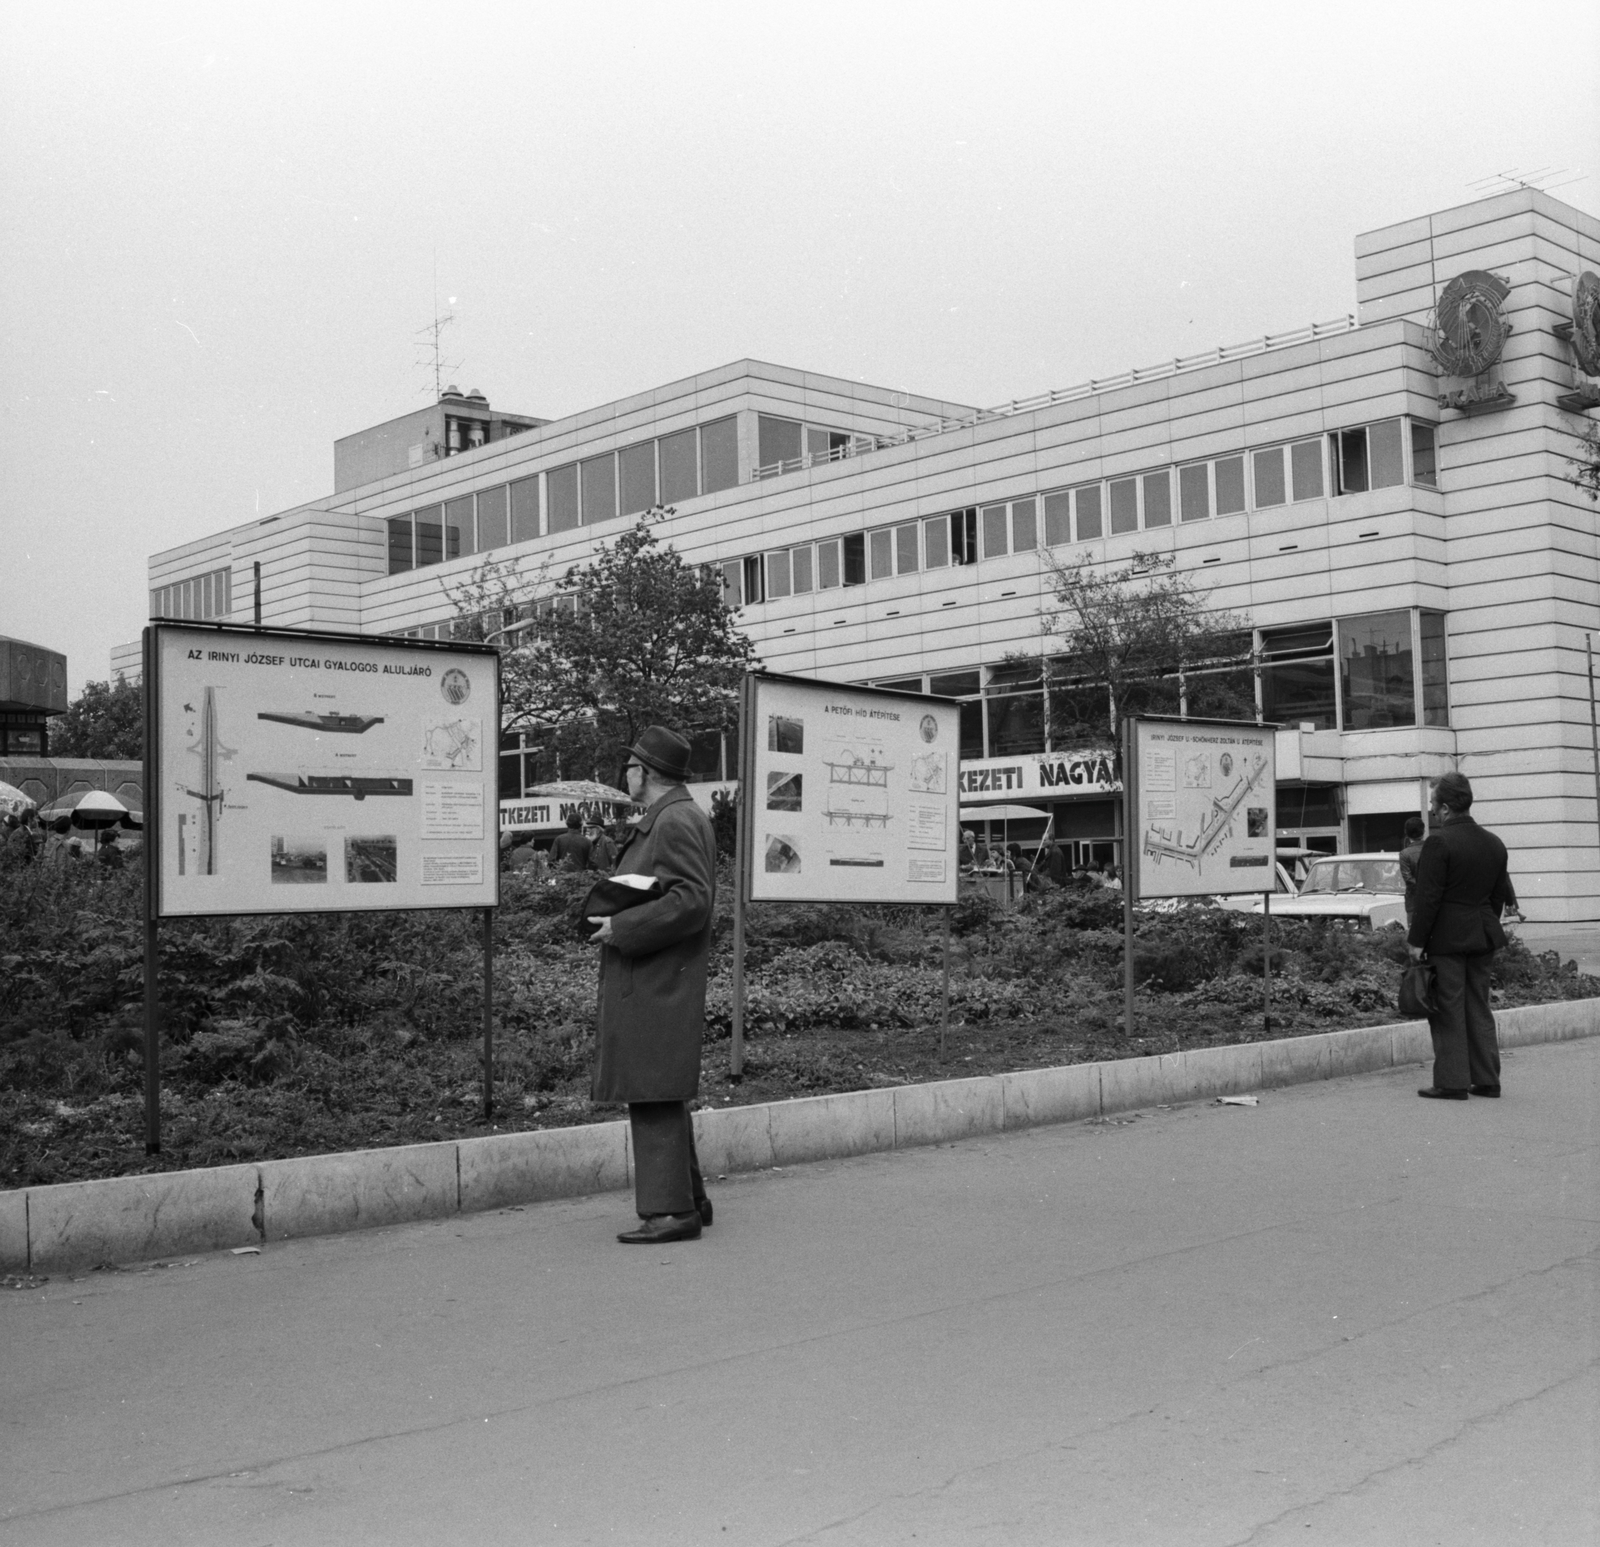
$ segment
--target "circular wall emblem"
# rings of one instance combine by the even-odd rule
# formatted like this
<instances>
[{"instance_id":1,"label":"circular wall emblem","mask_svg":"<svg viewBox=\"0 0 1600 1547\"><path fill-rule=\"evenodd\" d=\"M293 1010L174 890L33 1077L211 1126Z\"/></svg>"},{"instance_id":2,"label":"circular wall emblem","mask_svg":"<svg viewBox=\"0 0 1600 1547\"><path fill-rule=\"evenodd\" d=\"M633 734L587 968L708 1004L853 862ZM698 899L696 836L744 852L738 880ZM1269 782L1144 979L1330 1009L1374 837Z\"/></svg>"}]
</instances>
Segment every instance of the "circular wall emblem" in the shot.
<instances>
[{"instance_id":1,"label":"circular wall emblem","mask_svg":"<svg viewBox=\"0 0 1600 1547\"><path fill-rule=\"evenodd\" d=\"M925 714L920 720L920 731L922 738L925 742L930 743L936 739L938 732L938 724L936 718L930 714Z\"/></svg>"},{"instance_id":2,"label":"circular wall emblem","mask_svg":"<svg viewBox=\"0 0 1600 1547\"><path fill-rule=\"evenodd\" d=\"M471 683L466 673L458 668L450 668L443 674L440 685L441 694L449 704L458 706L466 702L471 692Z\"/></svg>"}]
</instances>

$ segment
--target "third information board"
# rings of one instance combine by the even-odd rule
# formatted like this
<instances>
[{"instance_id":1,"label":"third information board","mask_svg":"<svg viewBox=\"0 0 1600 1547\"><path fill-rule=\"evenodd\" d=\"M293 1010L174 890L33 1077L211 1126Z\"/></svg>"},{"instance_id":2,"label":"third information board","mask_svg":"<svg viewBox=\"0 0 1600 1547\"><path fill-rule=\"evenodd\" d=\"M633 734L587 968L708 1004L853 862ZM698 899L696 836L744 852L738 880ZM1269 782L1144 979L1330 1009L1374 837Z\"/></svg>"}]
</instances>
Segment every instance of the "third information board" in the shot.
<instances>
[{"instance_id":1,"label":"third information board","mask_svg":"<svg viewBox=\"0 0 1600 1547\"><path fill-rule=\"evenodd\" d=\"M1270 891L1273 887L1275 850L1275 729L1244 722L1139 720L1132 723L1135 782L1133 822L1138 897L1186 896Z\"/></svg>"},{"instance_id":2,"label":"third information board","mask_svg":"<svg viewBox=\"0 0 1600 1547\"><path fill-rule=\"evenodd\" d=\"M954 904L957 894L959 706L943 699L852 688L798 678L756 676L746 708L750 780L751 900Z\"/></svg>"}]
</instances>

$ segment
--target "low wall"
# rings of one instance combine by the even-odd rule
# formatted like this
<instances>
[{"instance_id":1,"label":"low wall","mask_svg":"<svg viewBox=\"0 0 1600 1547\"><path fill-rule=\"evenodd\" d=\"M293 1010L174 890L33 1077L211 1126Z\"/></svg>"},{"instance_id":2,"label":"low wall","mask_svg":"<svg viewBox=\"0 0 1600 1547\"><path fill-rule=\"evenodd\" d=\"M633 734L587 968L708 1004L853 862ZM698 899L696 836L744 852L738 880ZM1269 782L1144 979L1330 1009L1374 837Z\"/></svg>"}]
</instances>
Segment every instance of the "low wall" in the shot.
<instances>
[{"instance_id":1,"label":"low wall","mask_svg":"<svg viewBox=\"0 0 1600 1547\"><path fill-rule=\"evenodd\" d=\"M46 1273L113 1261L134 1261L423 1219L626 1188L631 1182L628 1124L616 1122L0 1192L0 1271ZM1414 1021L1310 1036L698 1112L693 1119L702 1167L711 1174L830 1159L1343 1076L1426 1062L1432 1055L1426 1022ZM1600 1035L1600 998L1503 1010L1497 1016L1501 1046L1506 1048Z\"/></svg>"}]
</instances>

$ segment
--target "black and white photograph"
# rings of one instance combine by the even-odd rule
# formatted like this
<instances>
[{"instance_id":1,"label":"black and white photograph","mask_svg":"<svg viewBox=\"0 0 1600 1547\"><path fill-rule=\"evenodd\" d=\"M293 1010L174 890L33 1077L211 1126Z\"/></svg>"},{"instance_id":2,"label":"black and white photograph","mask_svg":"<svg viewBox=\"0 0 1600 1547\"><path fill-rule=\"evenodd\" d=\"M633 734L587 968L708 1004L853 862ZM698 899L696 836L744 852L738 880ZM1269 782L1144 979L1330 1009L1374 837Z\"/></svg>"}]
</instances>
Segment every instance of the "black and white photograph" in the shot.
<instances>
[{"instance_id":1,"label":"black and white photograph","mask_svg":"<svg viewBox=\"0 0 1600 1547\"><path fill-rule=\"evenodd\" d=\"M271 882L275 885L325 884L328 879L328 844L325 838L301 838L274 836L271 841L270 864Z\"/></svg>"},{"instance_id":2,"label":"black and white photograph","mask_svg":"<svg viewBox=\"0 0 1600 1547\"><path fill-rule=\"evenodd\" d=\"M780 771L768 772L767 779L766 810L799 812L802 808L803 774Z\"/></svg>"},{"instance_id":3,"label":"black and white photograph","mask_svg":"<svg viewBox=\"0 0 1600 1547\"><path fill-rule=\"evenodd\" d=\"M537 1544L541 1547L1252 1547L1600 1542L1600 1392L1594 1365L1600 1145L1600 7L1595 0L1065 3L645 4L0 0L0 376L0 1387L7 1395L0 1547Z\"/></svg>"}]
</instances>

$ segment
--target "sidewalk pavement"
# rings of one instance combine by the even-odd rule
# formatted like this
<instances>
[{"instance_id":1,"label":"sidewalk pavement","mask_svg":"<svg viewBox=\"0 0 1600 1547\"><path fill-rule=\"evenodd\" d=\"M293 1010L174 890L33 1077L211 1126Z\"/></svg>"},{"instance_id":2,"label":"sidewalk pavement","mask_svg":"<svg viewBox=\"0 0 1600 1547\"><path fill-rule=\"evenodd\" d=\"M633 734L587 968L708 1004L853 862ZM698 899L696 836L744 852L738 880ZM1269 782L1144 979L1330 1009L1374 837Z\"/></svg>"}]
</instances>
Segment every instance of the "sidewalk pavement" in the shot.
<instances>
[{"instance_id":1,"label":"sidewalk pavement","mask_svg":"<svg viewBox=\"0 0 1600 1547\"><path fill-rule=\"evenodd\" d=\"M615 1245L630 1204L621 1193L183 1260L137 1272L91 1273L1 1295L0 1544L686 1543L879 1547L883 1544L1445 1544L1594 1541L1599 1525L1600 1038L1511 1051L1501 1101L1419 1102L1415 1068L1263 1092L1258 1108L1200 1104L733 1178L713 1188L718 1220L702 1241L655 1249Z\"/></svg>"},{"instance_id":2,"label":"sidewalk pavement","mask_svg":"<svg viewBox=\"0 0 1600 1547\"><path fill-rule=\"evenodd\" d=\"M1535 955L1553 950L1558 952L1563 962L1575 959L1580 971L1592 975L1600 975L1600 924L1557 924L1530 922L1515 926L1514 932Z\"/></svg>"}]
</instances>

